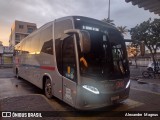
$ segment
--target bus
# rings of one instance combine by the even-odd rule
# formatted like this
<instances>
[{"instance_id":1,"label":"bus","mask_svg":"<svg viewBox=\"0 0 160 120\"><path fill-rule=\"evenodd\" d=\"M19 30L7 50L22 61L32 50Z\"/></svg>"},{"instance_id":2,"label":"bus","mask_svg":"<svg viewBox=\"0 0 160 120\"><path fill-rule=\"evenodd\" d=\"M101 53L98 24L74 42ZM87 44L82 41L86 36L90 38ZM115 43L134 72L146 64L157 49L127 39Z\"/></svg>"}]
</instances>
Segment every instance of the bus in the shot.
<instances>
[{"instance_id":1,"label":"bus","mask_svg":"<svg viewBox=\"0 0 160 120\"><path fill-rule=\"evenodd\" d=\"M130 74L129 65L126 48L125 42L122 34L118 31L116 27L101 21L91 18L80 16L70 16L57 19L44 25L34 32L32 33L15 46L14 74L18 78L20 77L28 81L43 90L46 97L50 99L54 96L55 97L63 101L73 107L77 109L86 110L99 108L115 104L121 102L125 100L129 97L130 85Z\"/></svg>"}]
</instances>

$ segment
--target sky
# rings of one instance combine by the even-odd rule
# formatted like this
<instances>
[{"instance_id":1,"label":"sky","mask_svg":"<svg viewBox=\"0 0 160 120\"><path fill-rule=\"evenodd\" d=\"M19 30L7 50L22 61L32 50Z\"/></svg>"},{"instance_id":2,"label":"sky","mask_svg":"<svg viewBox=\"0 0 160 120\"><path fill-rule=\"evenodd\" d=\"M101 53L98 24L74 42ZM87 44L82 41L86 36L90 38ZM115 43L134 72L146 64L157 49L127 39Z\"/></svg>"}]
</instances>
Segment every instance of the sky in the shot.
<instances>
[{"instance_id":1,"label":"sky","mask_svg":"<svg viewBox=\"0 0 160 120\"><path fill-rule=\"evenodd\" d=\"M108 17L108 0L0 0L0 41L2 41L4 46L9 45L9 37L11 29L11 27L14 21L17 20L28 22L36 23L38 28L44 24L50 21L53 21L54 19L66 16L77 15L89 17L101 20ZM147 11L142 8L138 8L138 6L134 6L130 3L126 3L125 0L111 0L111 6L110 19L114 20L115 25L118 26L127 26L127 29L133 28L135 26L140 23L149 19L150 18L154 19L155 18L160 18L160 16L154 14ZM124 37L129 38L130 36L131 35L127 35Z\"/></svg>"}]
</instances>

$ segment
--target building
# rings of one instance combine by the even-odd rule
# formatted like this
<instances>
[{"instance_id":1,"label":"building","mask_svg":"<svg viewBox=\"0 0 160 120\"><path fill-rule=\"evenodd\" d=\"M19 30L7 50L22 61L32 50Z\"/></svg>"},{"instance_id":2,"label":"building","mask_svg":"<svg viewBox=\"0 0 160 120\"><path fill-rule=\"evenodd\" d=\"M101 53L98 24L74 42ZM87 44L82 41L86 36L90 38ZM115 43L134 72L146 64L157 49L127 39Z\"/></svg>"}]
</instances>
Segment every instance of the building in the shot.
<instances>
[{"instance_id":1,"label":"building","mask_svg":"<svg viewBox=\"0 0 160 120\"><path fill-rule=\"evenodd\" d=\"M147 53L143 56L139 55L137 55L136 59L138 67L139 66L149 66L147 65L153 61L152 58L152 57L151 53ZM129 61L133 62L132 63L132 65L136 65L135 60L135 59L132 55L130 58L129 56ZM160 63L160 53L158 52L155 56L156 61L159 61Z\"/></svg>"},{"instance_id":2,"label":"building","mask_svg":"<svg viewBox=\"0 0 160 120\"><path fill-rule=\"evenodd\" d=\"M144 8L144 10L149 10L150 12L154 12L156 14L160 15L160 0L125 0L127 3L130 2L134 5L138 5L139 8Z\"/></svg>"},{"instance_id":3,"label":"building","mask_svg":"<svg viewBox=\"0 0 160 120\"><path fill-rule=\"evenodd\" d=\"M3 50L3 46L1 40L0 42L0 65L2 62Z\"/></svg>"},{"instance_id":4,"label":"building","mask_svg":"<svg viewBox=\"0 0 160 120\"><path fill-rule=\"evenodd\" d=\"M13 47L17 44L24 38L37 29L37 27L35 23L31 23L27 22L19 21L16 20L13 24L11 28L11 33L9 39L9 46L12 51L13 49Z\"/></svg>"},{"instance_id":5,"label":"building","mask_svg":"<svg viewBox=\"0 0 160 120\"><path fill-rule=\"evenodd\" d=\"M13 61L13 50L12 52L9 48L9 46L3 46L1 43L0 48L0 67L12 67Z\"/></svg>"}]
</instances>

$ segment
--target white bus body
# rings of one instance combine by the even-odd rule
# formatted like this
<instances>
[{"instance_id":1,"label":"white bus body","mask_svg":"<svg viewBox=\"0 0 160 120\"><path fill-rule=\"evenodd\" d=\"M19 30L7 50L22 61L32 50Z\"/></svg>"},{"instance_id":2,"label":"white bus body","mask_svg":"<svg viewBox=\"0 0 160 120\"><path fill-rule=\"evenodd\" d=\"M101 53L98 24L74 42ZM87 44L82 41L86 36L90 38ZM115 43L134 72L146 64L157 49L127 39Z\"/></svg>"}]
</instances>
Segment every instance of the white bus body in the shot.
<instances>
[{"instance_id":1,"label":"white bus body","mask_svg":"<svg viewBox=\"0 0 160 120\"><path fill-rule=\"evenodd\" d=\"M120 102L128 98L130 86L128 61L127 56L125 44L123 38L119 32L116 28L110 25L97 20L85 17L77 16L72 16L68 17L64 17L48 23L43 26L25 38L18 44L15 47L15 51L14 72L18 78L20 77L30 82L45 91L45 95L49 98L54 96L74 107L78 109L91 109L103 107L115 103Z\"/></svg>"}]
</instances>

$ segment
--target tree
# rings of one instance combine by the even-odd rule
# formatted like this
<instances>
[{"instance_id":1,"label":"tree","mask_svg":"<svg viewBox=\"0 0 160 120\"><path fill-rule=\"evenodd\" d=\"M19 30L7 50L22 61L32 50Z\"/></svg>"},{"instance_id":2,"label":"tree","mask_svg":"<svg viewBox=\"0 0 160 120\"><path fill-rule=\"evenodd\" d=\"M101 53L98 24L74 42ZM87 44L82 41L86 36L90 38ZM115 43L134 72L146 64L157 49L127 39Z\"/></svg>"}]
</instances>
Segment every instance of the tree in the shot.
<instances>
[{"instance_id":1,"label":"tree","mask_svg":"<svg viewBox=\"0 0 160 120\"><path fill-rule=\"evenodd\" d=\"M155 58L158 48L159 50L160 44L160 19L155 19L152 21L151 22L151 17L149 20L145 21L142 23L138 25L137 25L133 28L131 28L130 32L132 41L133 40L144 41L145 46L148 48L151 54L151 56L155 66L155 70L157 70L156 67L157 69L156 58Z\"/></svg>"},{"instance_id":2,"label":"tree","mask_svg":"<svg viewBox=\"0 0 160 120\"><path fill-rule=\"evenodd\" d=\"M128 56L130 57L134 57L135 65L136 63L136 69L138 67L137 64L137 57L140 51L139 49L139 45L138 44L133 42L134 43L132 43L128 45L127 46Z\"/></svg>"},{"instance_id":3,"label":"tree","mask_svg":"<svg viewBox=\"0 0 160 120\"><path fill-rule=\"evenodd\" d=\"M114 23L114 20L110 20L109 18L106 19L105 17L102 21L106 23L108 23L112 25L116 25Z\"/></svg>"},{"instance_id":4,"label":"tree","mask_svg":"<svg viewBox=\"0 0 160 120\"><path fill-rule=\"evenodd\" d=\"M127 34L128 30L127 28L126 30L127 26L117 26L118 30L123 34Z\"/></svg>"}]
</instances>

